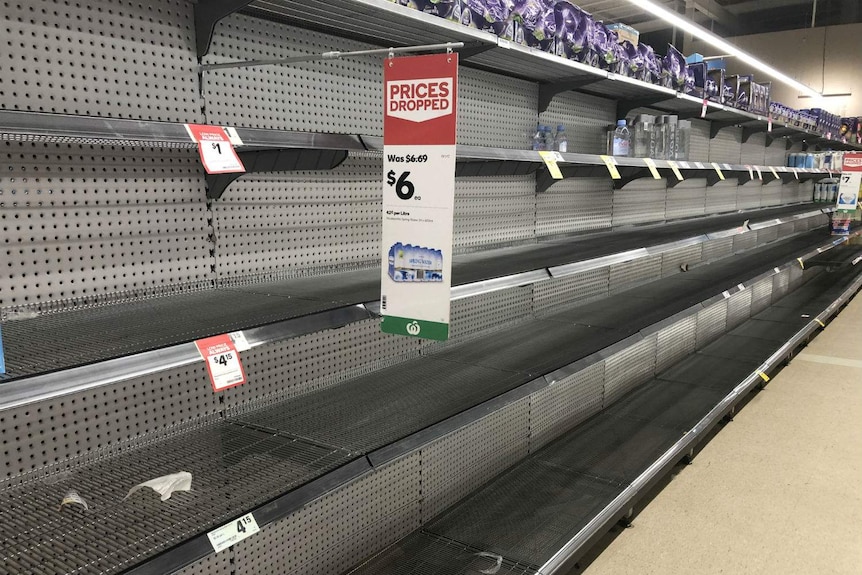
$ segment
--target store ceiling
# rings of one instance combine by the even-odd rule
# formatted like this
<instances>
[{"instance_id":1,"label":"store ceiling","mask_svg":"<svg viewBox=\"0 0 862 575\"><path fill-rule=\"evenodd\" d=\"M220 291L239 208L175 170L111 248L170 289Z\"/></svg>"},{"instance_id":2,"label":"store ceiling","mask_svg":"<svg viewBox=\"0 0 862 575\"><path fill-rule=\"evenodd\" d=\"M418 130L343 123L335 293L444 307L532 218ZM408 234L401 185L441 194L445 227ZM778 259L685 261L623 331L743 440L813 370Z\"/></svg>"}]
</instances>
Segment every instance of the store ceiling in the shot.
<instances>
[{"instance_id":1,"label":"store ceiling","mask_svg":"<svg viewBox=\"0 0 862 575\"><path fill-rule=\"evenodd\" d=\"M862 22L862 2L858 0L655 0L667 7L695 20L699 24L725 37L812 27L812 14L815 27ZM575 3L598 18L607 22L621 22L631 25L647 36L647 42L652 37L664 38L672 33L670 26L627 0L576 0Z\"/></svg>"}]
</instances>

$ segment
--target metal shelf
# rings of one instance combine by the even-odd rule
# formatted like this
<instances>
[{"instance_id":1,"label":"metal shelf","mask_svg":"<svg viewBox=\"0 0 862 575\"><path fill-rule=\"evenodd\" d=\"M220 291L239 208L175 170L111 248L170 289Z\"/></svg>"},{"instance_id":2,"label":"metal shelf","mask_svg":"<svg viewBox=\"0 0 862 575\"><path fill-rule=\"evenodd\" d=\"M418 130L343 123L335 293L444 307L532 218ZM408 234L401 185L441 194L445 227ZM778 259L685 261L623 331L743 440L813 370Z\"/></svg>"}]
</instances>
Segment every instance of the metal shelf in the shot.
<instances>
[{"instance_id":1,"label":"metal shelf","mask_svg":"<svg viewBox=\"0 0 862 575\"><path fill-rule=\"evenodd\" d=\"M379 274L378 269L341 273L336 281L327 276L268 282L230 288L217 288L123 304L67 312L5 322L3 327L9 373L0 385L0 411L199 362L201 358L193 341L198 338L241 330L252 347L339 327L374 317L378 314ZM479 258L471 256L468 263L454 261L452 299L456 300L518 286L529 285L626 261L632 261L717 238L741 234L755 228L770 227L821 214L826 211L809 203L628 229L621 232L604 232L563 242L544 242L527 249L495 249ZM205 311L215 306L232 312L213 320ZM51 356L33 355L33 350L54 349ZM129 325L139 326L130 335Z\"/></svg>"}]
</instances>

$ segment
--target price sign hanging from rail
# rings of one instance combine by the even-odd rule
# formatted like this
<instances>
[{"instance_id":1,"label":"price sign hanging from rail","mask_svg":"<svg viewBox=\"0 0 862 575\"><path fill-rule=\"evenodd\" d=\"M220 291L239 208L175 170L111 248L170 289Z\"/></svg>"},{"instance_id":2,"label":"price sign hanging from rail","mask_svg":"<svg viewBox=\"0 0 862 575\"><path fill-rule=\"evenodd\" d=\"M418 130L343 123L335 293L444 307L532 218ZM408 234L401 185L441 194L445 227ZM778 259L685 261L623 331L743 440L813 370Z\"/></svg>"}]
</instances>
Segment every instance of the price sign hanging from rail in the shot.
<instances>
[{"instance_id":1,"label":"price sign hanging from rail","mask_svg":"<svg viewBox=\"0 0 862 575\"><path fill-rule=\"evenodd\" d=\"M856 152L845 152L843 159L842 170L838 192L836 206L836 210L847 211L854 211L860 200L860 187L862 187L862 153Z\"/></svg>"},{"instance_id":2,"label":"price sign hanging from rail","mask_svg":"<svg viewBox=\"0 0 862 575\"><path fill-rule=\"evenodd\" d=\"M456 53L410 57L389 58L384 61L384 143L381 300L382 332L439 340L448 340L449 325L454 207L455 146L458 60Z\"/></svg>"},{"instance_id":3,"label":"price sign hanging from rail","mask_svg":"<svg viewBox=\"0 0 862 575\"><path fill-rule=\"evenodd\" d=\"M185 124L186 129L193 141L197 142L201 161L207 174L244 173L245 168L234 149L227 131L219 126L214 126L190 124Z\"/></svg>"},{"instance_id":4,"label":"price sign hanging from rail","mask_svg":"<svg viewBox=\"0 0 862 575\"><path fill-rule=\"evenodd\" d=\"M239 353L233 340L228 333L216 336L196 340L195 344L207 367L213 389L216 392L246 383L246 376L240 358Z\"/></svg>"}]
</instances>

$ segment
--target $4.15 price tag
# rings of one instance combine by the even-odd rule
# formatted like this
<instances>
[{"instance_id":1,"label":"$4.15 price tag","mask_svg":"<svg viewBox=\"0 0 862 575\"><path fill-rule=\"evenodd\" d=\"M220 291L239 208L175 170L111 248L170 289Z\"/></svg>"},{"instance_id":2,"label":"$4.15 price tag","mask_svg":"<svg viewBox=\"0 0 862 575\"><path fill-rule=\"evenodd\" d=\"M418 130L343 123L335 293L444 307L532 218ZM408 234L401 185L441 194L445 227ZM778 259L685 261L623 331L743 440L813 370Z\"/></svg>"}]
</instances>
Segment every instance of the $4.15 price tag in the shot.
<instances>
[{"instance_id":1,"label":"$4.15 price tag","mask_svg":"<svg viewBox=\"0 0 862 575\"><path fill-rule=\"evenodd\" d=\"M186 129L190 136L198 145L200 157L205 170L208 174L245 173L245 168L235 151L231 142L231 138L224 128L217 126L186 124ZM238 136L234 136L234 141L237 141Z\"/></svg>"},{"instance_id":2,"label":"$4.15 price tag","mask_svg":"<svg viewBox=\"0 0 862 575\"><path fill-rule=\"evenodd\" d=\"M249 513L219 528L213 530L207 533L209 539L215 552L217 553L256 533L260 530L258 525L252 513Z\"/></svg>"},{"instance_id":3,"label":"$4.15 price tag","mask_svg":"<svg viewBox=\"0 0 862 575\"><path fill-rule=\"evenodd\" d=\"M216 392L245 383L246 378L236 346L228 333L222 335L205 338L194 342L206 364L213 389Z\"/></svg>"}]
</instances>

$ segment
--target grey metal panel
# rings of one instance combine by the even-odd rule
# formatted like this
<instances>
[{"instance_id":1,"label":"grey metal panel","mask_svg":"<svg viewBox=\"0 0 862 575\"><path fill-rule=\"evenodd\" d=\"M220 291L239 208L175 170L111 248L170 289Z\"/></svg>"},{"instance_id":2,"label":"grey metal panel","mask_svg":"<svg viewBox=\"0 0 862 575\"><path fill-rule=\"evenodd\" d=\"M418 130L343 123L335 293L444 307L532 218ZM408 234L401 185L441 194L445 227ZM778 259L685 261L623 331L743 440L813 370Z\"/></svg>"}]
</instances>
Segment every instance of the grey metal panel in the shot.
<instances>
[{"instance_id":1,"label":"grey metal panel","mask_svg":"<svg viewBox=\"0 0 862 575\"><path fill-rule=\"evenodd\" d=\"M661 273L662 277L674 274L680 272L683 265L692 267L702 261L703 244L696 244L691 246L675 249L662 254L662 268Z\"/></svg>"},{"instance_id":2,"label":"grey metal panel","mask_svg":"<svg viewBox=\"0 0 862 575\"><path fill-rule=\"evenodd\" d=\"M613 186L609 178L603 178L569 178L558 182L545 192L536 196L536 236L546 236L611 228L612 224Z\"/></svg>"},{"instance_id":3,"label":"grey metal panel","mask_svg":"<svg viewBox=\"0 0 862 575\"><path fill-rule=\"evenodd\" d=\"M536 111L538 107L538 84L461 66L459 70L458 87L458 111L457 140L459 144L517 149L529 149L536 129Z\"/></svg>"},{"instance_id":4,"label":"grey metal panel","mask_svg":"<svg viewBox=\"0 0 862 575\"><path fill-rule=\"evenodd\" d=\"M789 286L789 290L792 291L796 289L806 281L805 272L801 267L798 268L794 266L789 268L790 272Z\"/></svg>"},{"instance_id":5,"label":"grey metal panel","mask_svg":"<svg viewBox=\"0 0 862 575\"><path fill-rule=\"evenodd\" d=\"M137 296L186 291L211 285L211 259L207 237L209 229L203 184L197 155L191 150L145 149L9 142L0 142L0 156L5 160L0 179L0 244L4 244L6 273L0 275L0 308L23 307L44 311L126 299Z\"/></svg>"},{"instance_id":6,"label":"grey metal panel","mask_svg":"<svg viewBox=\"0 0 862 575\"><path fill-rule=\"evenodd\" d=\"M726 323L728 306L726 299L715 303L698 312L697 319L697 329L696 344L698 349L702 348L718 337L726 331Z\"/></svg>"},{"instance_id":7,"label":"grey metal panel","mask_svg":"<svg viewBox=\"0 0 862 575\"><path fill-rule=\"evenodd\" d=\"M778 239L778 226L772 226L763 228L756 231L757 237L757 245L760 246Z\"/></svg>"},{"instance_id":8,"label":"grey metal panel","mask_svg":"<svg viewBox=\"0 0 862 575\"><path fill-rule=\"evenodd\" d=\"M610 277L610 268L606 267L558 278L533 284L534 296L533 307L537 313L547 311L551 312L567 304L582 303L606 297L608 293Z\"/></svg>"},{"instance_id":9,"label":"grey metal panel","mask_svg":"<svg viewBox=\"0 0 862 575\"><path fill-rule=\"evenodd\" d=\"M795 233L796 225L795 221L788 222L777 225L777 238L780 239L785 238Z\"/></svg>"},{"instance_id":10,"label":"grey metal panel","mask_svg":"<svg viewBox=\"0 0 862 575\"><path fill-rule=\"evenodd\" d=\"M790 268L783 268L780 272L773 277L773 284L771 298L771 302L775 302L777 301L789 292L790 288L791 272Z\"/></svg>"},{"instance_id":11,"label":"grey metal panel","mask_svg":"<svg viewBox=\"0 0 862 575\"><path fill-rule=\"evenodd\" d=\"M450 341L458 340L490 328L526 318L531 315L533 294L532 286L521 286L457 300L452 302L450 314Z\"/></svg>"},{"instance_id":12,"label":"grey metal panel","mask_svg":"<svg viewBox=\"0 0 862 575\"><path fill-rule=\"evenodd\" d=\"M540 123L554 127L561 123L565 126L568 139L568 152L592 154L604 154L607 150L607 128L616 121L616 105L613 100L572 92L566 92L555 96L547 110L539 116Z\"/></svg>"},{"instance_id":13,"label":"grey metal panel","mask_svg":"<svg viewBox=\"0 0 862 575\"><path fill-rule=\"evenodd\" d=\"M754 248L758 243L758 231L747 231L747 232L733 236L732 238L733 242L733 253L739 253Z\"/></svg>"},{"instance_id":14,"label":"grey metal panel","mask_svg":"<svg viewBox=\"0 0 862 575\"><path fill-rule=\"evenodd\" d=\"M615 227L633 224L663 221L665 217L666 201L666 179L655 180L651 178L641 178L630 183L622 189L614 190L613 197L613 226Z\"/></svg>"},{"instance_id":15,"label":"grey metal panel","mask_svg":"<svg viewBox=\"0 0 862 575\"><path fill-rule=\"evenodd\" d=\"M416 453L395 461L321 497L284 518L261 529L259 533L236 544L233 548L236 575L265 575L306 574L325 575L342 572L366 556L383 548L420 526L421 484L421 455Z\"/></svg>"},{"instance_id":16,"label":"grey metal panel","mask_svg":"<svg viewBox=\"0 0 862 575\"><path fill-rule=\"evenodd\" d=\"M691 129L689 149L689 161L697 161L704 162L709 161L710 141L709 137L710 125L710 121L693 119L691 122Z\"/></svg>"},{"instance_id":17,"label":"grey metal panel","mask_svg":"<svg viewBox=\"0 0 862 575\"><path fill-rule=\"evenodd\" d=\"M744 289L733 294L727 301L727 307L726 330L731 330L739 325L750 317L751 313L752 289Z\"/></svg>"},{"instance_id":18,"label":"grey metal panel","mask_svg":"<svg viewBox=\"0 0 862 575\"><path fill-rule=\"evenodd\" d=\"M647 282L660 278L662 273L662 255L656 255L637 259L632 261L610 265L609 288L610 295L622 292Z\"/></svg>"},{"instance_id":19,"label":"grey metal panel","mask_svg":"<svg viewBox=\"0 0 862 575\"><path fill-rule=\"evenodd\" d=\"M216 232L216 270L220 278L251 275L281 277L298 274L299 270L318 269L331 271L376 265L380 257L380 241L382 198L380 184L381 158L365 156L352 156L339 167L329 172L309 172L254 174L238 179L219 201L212 204L212 215Z\"/></svg>"},{"instance_id":20,"label":"grey metal panel","mask_svg":"<svg viewBox=\"0 0 862 575\"><path fill-rule=\"evenodd\" d=\"M253 348L242 353L242 361L250 380L244 385L227 389L220 393L222 405L227 412L235 413L311 392L416 357L424 341L381 333L378 318L350 324L340 329L328 330Z\"/></svg>"},{"instance_id":21,"label":"grey metal panel","mask_svg":"<svg viewBox=\"0 0 862 575\"><path fill-rule=\"evenodd\" d=\"M530 451L534 452L549 442L602 409L605 361L600 361L560 380L554 382L546 388L531 395L530 422Z\"/></svg>"},{"instance_id":22,"label":"grey metal panel","mask_svg":"<svg viewBox=\"0 0 862 575\"><path fill-rule=\"evenodd\" d=\"M657 334L653 334L609 357L605 361L605 384L603 398L603 406L607 407L629 391L653 377L656 365L656 350Z\"/></svg>"},{"instance_id":23,"label":"grey metal panel","mask_svg":"<svg viewBox=\"0 0 862 575\"><path fill-rule=\"evenodd\" d=\"M705 215L711 215L721 213L732 212L737 210L737 180L734 178L730 178L723 181L718 182L712 186L706 188L705 197Z\"/></svg>"},{"instance_id":24,"label":"grey metal panel","mask_svg":"<svg viewBox=\"0 0 862 575\"><path fill-rule=\"evenodd\" d=\"M764 153L764 163L771 166L785 166L788 152L786 150L786 140L782 138L778 138L773 141L771 145L765 148Z\"/></svg>"},{"instance_id":25,"label":"grey metal panel","mask_svg":"<svg viewBox=\"0 0 862 575\"><path fill-rule=\"evenodd\" d=\"M709 262L733 255L734 251L734 236L729 237L718 238L707 241L702 244L702 262Z\"/></svg>"},{"instance_id":26,"label":"grey metal panel","mask_svg":"<svg viewBox=\"0 0 862 575\"><path fill-rule=\"evenodd\" d=\"M814 182L809 180L810 181L799 182L797 185L800 201L808 202L813 201L814 195Z\"/></svg>"},{"instance_id":27,"label":"grey metal panel","mask_svg":"<svg viewBox=\"0 0 862 575\"><path fill-rule=\"evenodd\" d=\"M164 371L154 375L132 379L116 385L77 393L0 412L0 426L4 431L4 459L0 482L18 483L33 474L60 473L74 465L93 460L110 452L116 452L211 419L220 409L218 396L213 391L203 362L193 365Z\"/></svg>"},{"instance_id":28,"label":"grey metal panel","mask_svg":"<svg viewBox=\"0 0 862 575\"><path fill-rule=\"evenodd\" d=\"M785 197L784 192L784 188L781 180L776 180L772 175L770 171L768 174L764 174L764 184L761 190L761 207L776 206L785 203L790 203L795 200L789 197Z\"/></svg>"},{"instance_id":29,"label":"grey metal panel","mask_svg":"<svg viewBox=\"0 0 862 575\"><path fill-rule=\"evenodd\" d=\"M0 62L0 75L3 79L2 109L135 119L198 123L202 121L201 104L198 93L192 4L183 0L154 0L146 3L129 0L101 0L94 2L58 2L50 0L34 0L26 2L4 2L0 11L0 26L4 31L4 56Z\"/></svg>"},{"instance_id":30,"label":"grey metal panel","mask_svg":"<svg viewBox=\"0 0 862 575\"><path fill-rule=\"evenodd\" d=\"M696 350L697 321L697 313L678 321L669 326L664 328L657 332L656 373L660 373Z\"/></svg>"},{"instance_id":31,"label":"grey metal panel","mask_svg":"<svg viewBox=\"0 0 862 575\"><path fill-rule=\"evenodd\" d=\"M761 207L761 202L762 186L755 173L755 179L737 187L737 208L741 210L748 210Z\"/></svg>"},{"instance_id":32,"label":"grey metal panel","mask_svg":"<svg viewBox=\"0 0 862 575\"><path fill-rule=\"evenodd\" d=\"M690 178L667 190L665 214L665 220L671 220L705 215L706 201L706 196L709 190L706 185L706 180L702 178Z\"/></svg>"},{"instance_id":33,"label":"grey metal panel","mask_svg":"<svg viewBox=\"0 0 862 575\"><path fill-rule=\"evenodd\" d=\"M486 417L435 442L422 449L422 522L430 520L452 504L464 497L496 475L526 456L529 448L530 424L530 398L524 398L490 414Z\"/></svg>"},{"instance_id":34,"label":"grey metal panel","mask_svg":"<svg viewBox=\"0 0 862 575\"><path fill-rule=\"evenodd\" d=\"M761 133L751 135L748 141L741 144L741 163L755 165L771 165L765 159L765 144L766 134ZM784 165L783 161L774 165Z\"/></svg>"},{"instance_id":35,"label":"grey metal panel","mask_svg":"<svg viewBox=\"0 0 862 575\"><path fill-rule=\"evenodd\" d=\"M751 311L751 316L755 315L770 305L773 282L773 277L768 277L754 283L750 288L752 292Z\"/></svg>"},{"instance_id":36,"label":"grey metal panel","mask_svg":"<svg viewBox=\"0 0 862 575\"><path fill-rule=\"evenodd\" d=\"M233 570L233 548L229 549L217 554L211 554L187 567L177 572L176 575L234 575Z\"/></svg>"},{"instance_id":37,"label":"grey metal panel","mask_svg":"<svg viewBox=\"0 0 862 575\"><path fill-rule=\"evenodd\" d=\"M741 150L741 128L730 127L721 130L714 139L710 140L709 161L721 163L740 164L742 155ZM752 162L745 161L745 165Z\"/></svg>"},{"instance_id":38,"label":"grey metal panel","mask_svg":"<svg viewBox=\"0 0 862 575\"><path fill-rule=\"evenodd\" d=\"M454 243L456 248L468 248L491 244L497 244L530 239L535 236L536 220L535 176L526 176L494 177L472 177L456 179L455 202Z\"/></svg>"}]
</instances>

